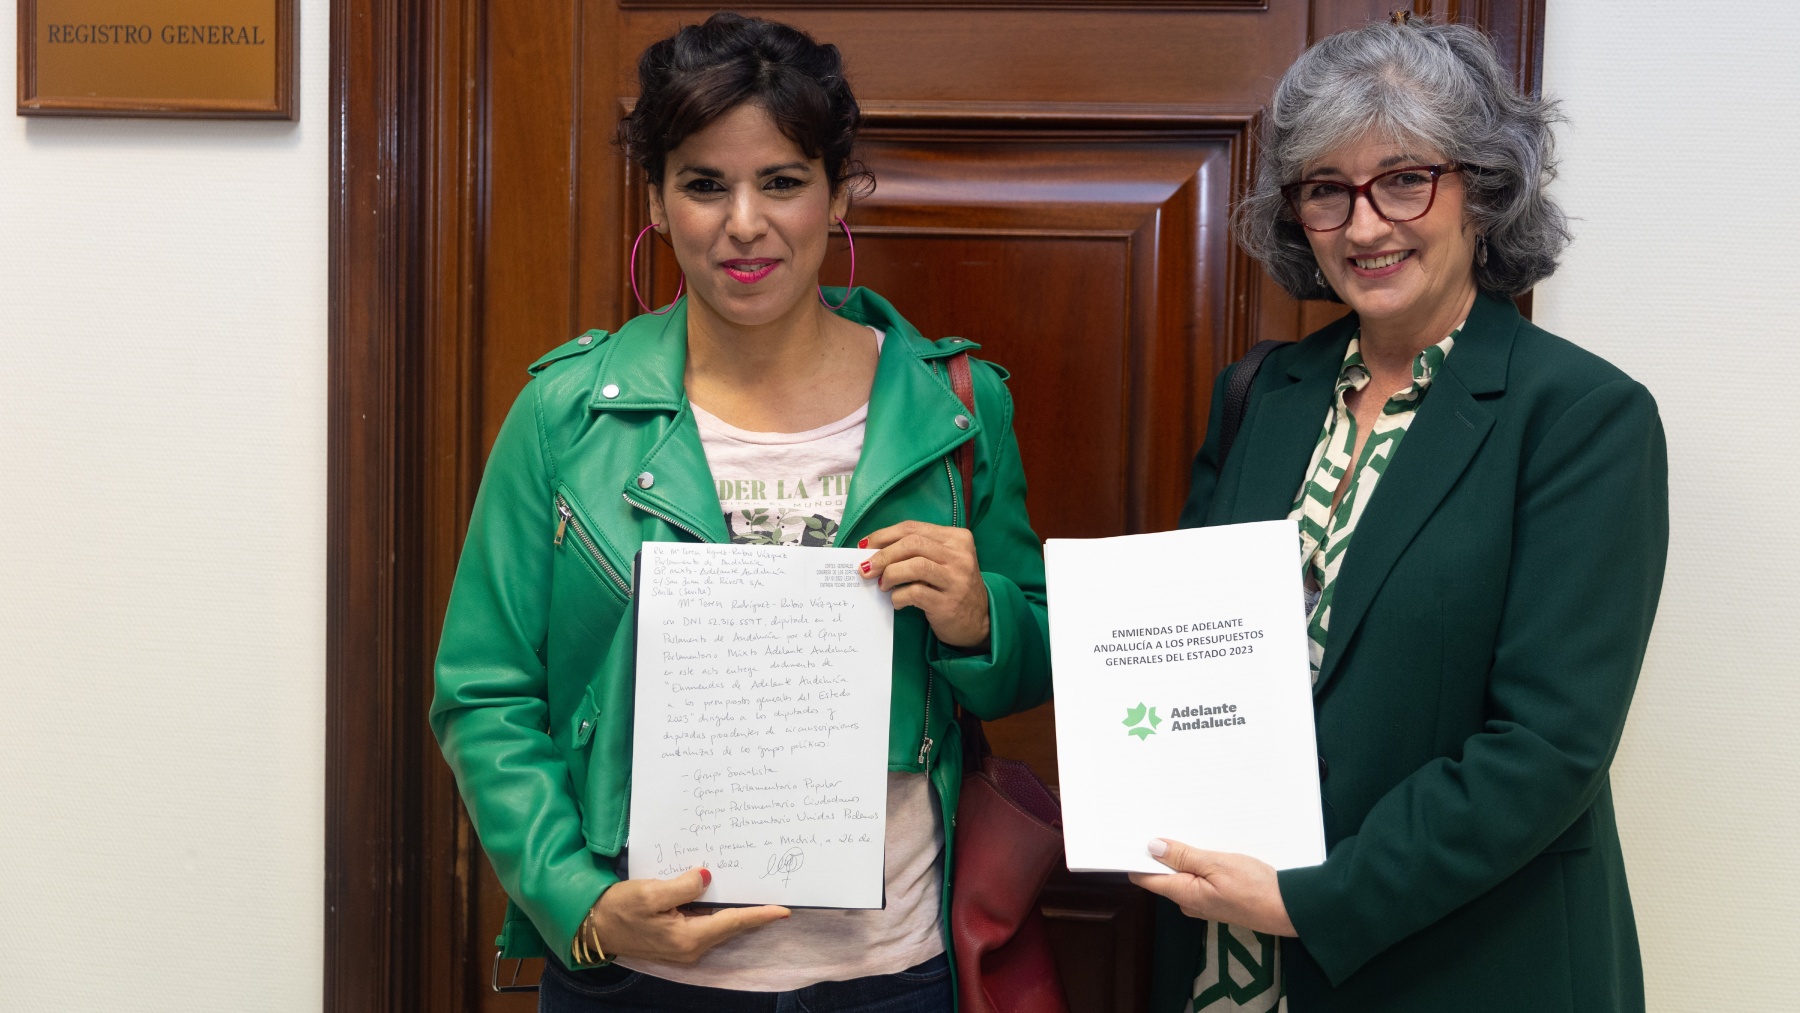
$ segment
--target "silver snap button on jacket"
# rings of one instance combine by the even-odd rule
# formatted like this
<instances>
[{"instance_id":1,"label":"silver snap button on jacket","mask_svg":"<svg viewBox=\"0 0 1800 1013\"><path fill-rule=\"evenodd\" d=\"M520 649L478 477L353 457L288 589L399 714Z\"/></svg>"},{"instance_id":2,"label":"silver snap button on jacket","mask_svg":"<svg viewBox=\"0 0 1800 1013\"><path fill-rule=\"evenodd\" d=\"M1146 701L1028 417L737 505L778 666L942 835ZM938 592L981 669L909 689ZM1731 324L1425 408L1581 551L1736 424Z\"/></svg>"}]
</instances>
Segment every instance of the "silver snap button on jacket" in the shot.
<instances>
[{"instance_id":1,"label":"silver snap button on jacket","mask_svg":"<svg viewBox=\"0 0 1800 1013\"><path fill-rule=\"evenodd\" d=\"M620 388L615 384L607 384L601 389L602 396L608 399L614 399L618 397L620 393Z\"/></svg>"},{"instance_id":2,"label":"silver snap button on jacket","mask_svg":"<svg viewBox=\"0 0 1800 1013\"><path fill-rule=\"evenodd\" d=\"M584 335L577 339L577 344L585 346L591 344L593 340L592 335Z\"/></svg>"},{"instance_id":3,"label":"silver snap button on jacket","mask_svg":"<svg viewBox=\"0 0 1800 1013\"><path fill-rule=\"evenodd\" d=\"M955 417L954 422L957 428L964 430L968 429L970 424L970 420L968 416L959 414Z\"/></svg>"},{"instance_id":4,"label":"silver snap button on jacket","mask_svg":"<svg viewBox=\"0 0 1800 1013\"><path fill-rule=\"evenodd\" d=\"M652 473L646 471L638 475L636 479L636 484L642 489L650 489L654 484L655 480Z\"/></svg>"}]
</instances>

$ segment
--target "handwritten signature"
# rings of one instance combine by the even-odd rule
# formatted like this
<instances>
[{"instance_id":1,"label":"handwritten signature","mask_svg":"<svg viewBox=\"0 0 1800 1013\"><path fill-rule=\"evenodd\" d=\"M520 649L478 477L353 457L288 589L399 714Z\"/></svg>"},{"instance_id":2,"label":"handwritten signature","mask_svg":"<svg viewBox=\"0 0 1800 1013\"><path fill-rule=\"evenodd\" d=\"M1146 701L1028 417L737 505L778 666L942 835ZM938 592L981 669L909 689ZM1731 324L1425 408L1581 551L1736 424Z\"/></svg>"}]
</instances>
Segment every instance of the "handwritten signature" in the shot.
<instances>
[{"instance_id":1,"label":"handwritten signature","mask_svg":"<svg viewBox=\"0 0 1800 1013\"><path fill-rule=\"evenodd\" d=\"M778 855L771 855L764 873L760 878L765 879L780 875L784 886L788 885L791 875L802 867L805 858L803 848L793 847Z\"/></svg>"}]
</instances>

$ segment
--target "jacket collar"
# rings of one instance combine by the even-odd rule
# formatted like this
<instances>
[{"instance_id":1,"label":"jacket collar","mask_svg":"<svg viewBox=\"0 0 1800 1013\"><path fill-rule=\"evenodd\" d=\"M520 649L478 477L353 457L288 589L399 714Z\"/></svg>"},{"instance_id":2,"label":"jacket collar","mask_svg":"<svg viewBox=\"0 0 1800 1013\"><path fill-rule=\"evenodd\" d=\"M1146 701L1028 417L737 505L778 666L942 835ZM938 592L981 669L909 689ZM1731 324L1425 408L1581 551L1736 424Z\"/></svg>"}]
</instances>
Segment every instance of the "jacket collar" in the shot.
<instances>
[{"instance_id":1,"label":"jacket collar","mask_svg":"<svg viewBox=\"0 0 1800 1013\"><path fill-rule=\"evenodd\" d=\"M1335 384L1350 340L1359 330L1358 317L1353 313L1336 321L1300 342L1288 359L1286 374L1292 379L1304 382L1316 382L1322 379Z\"/></svg>"},{"instance_id":2,"label":"jacket collar","mask_svg":"<svg viewBox=\"0 0 1800 1013\"><path fill-rule=\"evenodd\" d=\"M1322 693L1328 688L1386 576L1470 463L1494 425L1494 416L1478 398L1504 393L1514 338L1523 319L1509 299L1479 294L1456 343L1413 422L1398 453L1377 486L1339 573L1333 601L1329 642L1314 693ZM1286 517L1303 479L1351 335L1359 326L1353 314L1306 339L1287 357L1287 383L1259 393L1240 452L1245 454L1230 520L1241 521Z\"/></svg>"},{"instance_id":3,"label":"jacket collar","mask_svg":"<svg viewBox=\"0 0 1800 1013\"><path fill-rule=\"evenodd\" d=\"M1330 636L1315 693L1323 693L1339 670L1343 658L1389 572L1468 467L1495 423L1494 414L1476 396L1503 393L1513 342L1522 318L1510 301L1480 293L1452 351L1395 456L1375 490L1340 571L1332 608Z\"/></svg>"},{"instance_id":4,"label":"jacket collar","mask_svg":"<svg viewBox=\"0 0 1800 1013\"><path fill-rule=\"evenodd\" d=\"M664 316L639 315L614 334L597 369L590 406L594 411L671 413L664 430L632 475L622 476L624 497L639 508L668 517L706 541L728 541L723 515L683 383L687 347L686 297ZM881 296L860 287L850 292L838 315L886 333L873 385L863 449L850 490L838 540L846 541L868 510L880 497L923 464L943 456L981 431L981 422L961 404L936 360L979 347L961 339L929 342ZM825 289L833 303L845 297L844 289ZM957 417L965 417L966 428L956 425Z\"/></svg>"},{"instance_id":5,"label":"jacket collar","mask_svg":"<svg viewBox=\"0 0 1800 1013\"><path fill-rule=\"evenodd\" d=\"M686 403L683 381L686 357L686 299L685 295L664 315L642 314L630 320L611 338L598 369L590 403L593 411L681 411Z\"/></svg>"},{"instance_id":6,"label":"jacket collar","mask_svg":"<svg viewBox=\"0 0 1800 1013\"><path fill-rule=\"evenodd\" d=\"M1515 335L1524 319L1511 299L1482 292L1478 294L1451 354L1444 362L1444 368L1455 372L1468 392L1475 397L1504 393Z\"/></svg>"},{"instance_id":7,"label":"jacket collar","mask_svg":"<svg viewBox=\"0 0 1800 1013\"><path fill-rule=\"evenodd\" d=\"M1454 354L1445 360L1444 368L1455 371L1471 394L1479 396L1504 392L1514 335L1523 318L1511 300L1480 291L1475 300L1455 346ZM1329 325L1297 345L1287 364L1287 375L1294 380L1316 382L1323 373L1334 382L1341 367L1350 339L1359 329L1358 317L1353 313Z\"/></svg>"},{"instance_id":8,"label":"jacket collar","mask_svg":"<svg viewBox=\"0 0 1800 1013\"><path fill-rule=\"evenodd\" d=\"M651 449L628 474L619 476L623 498L633 506L666 520L704 541L723 542L730 540L696 424L686 401L683 384L686 356L686 298L662 315L643 314L626 323L609 342L597 371L589 408L606 413L655 413L659 418L647 427L653 437Z\"/></svg>"}]
</instances>

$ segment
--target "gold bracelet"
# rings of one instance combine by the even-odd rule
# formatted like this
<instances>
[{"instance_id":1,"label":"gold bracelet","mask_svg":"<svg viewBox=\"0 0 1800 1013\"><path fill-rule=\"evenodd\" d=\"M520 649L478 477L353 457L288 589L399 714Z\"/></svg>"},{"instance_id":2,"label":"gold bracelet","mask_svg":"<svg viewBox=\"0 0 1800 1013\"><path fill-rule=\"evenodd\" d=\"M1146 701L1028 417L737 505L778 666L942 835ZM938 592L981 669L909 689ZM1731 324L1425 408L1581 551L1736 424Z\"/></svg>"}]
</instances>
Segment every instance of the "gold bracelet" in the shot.
<instances>
[{"instance_id":1,"label":"gold bracelet","mask_svg":"<svg viewBox=\"0 0 1800 1013\"><path fill-rule=\"evenodd\" d=\"M571 952L578 963L589 965L602 965L610 962L599 941L597 928L592 923L593 915L591 911L579 927L571 946Z\"/></svg>"}]
</instances>

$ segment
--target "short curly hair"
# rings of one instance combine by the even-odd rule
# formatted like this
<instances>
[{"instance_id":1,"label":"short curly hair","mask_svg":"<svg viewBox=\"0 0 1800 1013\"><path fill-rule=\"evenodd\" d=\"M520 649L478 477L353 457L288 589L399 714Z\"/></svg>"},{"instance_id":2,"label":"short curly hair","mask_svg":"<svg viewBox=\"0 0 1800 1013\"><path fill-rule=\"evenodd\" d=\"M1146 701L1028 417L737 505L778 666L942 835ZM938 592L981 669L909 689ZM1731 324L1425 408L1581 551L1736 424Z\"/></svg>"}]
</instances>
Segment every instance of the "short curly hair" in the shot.
<instances>
[{"instance_id":1,"label":"short curly hair","mask_svg":"<svg viewBox=\"0 0 1800 1013\"><path fill-rule=\"evenodd\" d=\"M766 108L778 128L810 158L820 158L834 191L842 185L854 185L853 196L863 196L873 188L873 176L852 156L862 115L845 75L841 54L835 45L818 43L806 33L787 24L720 11L701 25L689 25L648 47L638 60L639 96L631 112L619 124L617 141L656 187L663 182L666 156L686 139L746 102Z\"/></svg>"},{"instance_id":2,"label":"short curly hair","mask_svg":"<svg viewBox=\"0 0 1800 1013\"><path fill-rule=\"evenodd\" d=\"M1335 148L1374 135L1427 146L1463 166L1466 214L1488 244L1485 262L1473 265L1476 284L1485 291L1508 296L1520 294L1553 272L1570 238L1565 214L1546 191L1556 172L1551 125L1562 120L1555 102L1521 95L1508 79L1488 38L1469 26L1413 20L1404 24L1376 23L1331 35L1306 51L1284 75L1265 114L1256 180L1235 211L1234 229L1240 245L1263 264L1274 279L1296 298L1341 300L1319 281L1318 265L1305 234L1280 192L1281 185L1301 179L1305 165Z\"/></svg>"}]
</instances>

